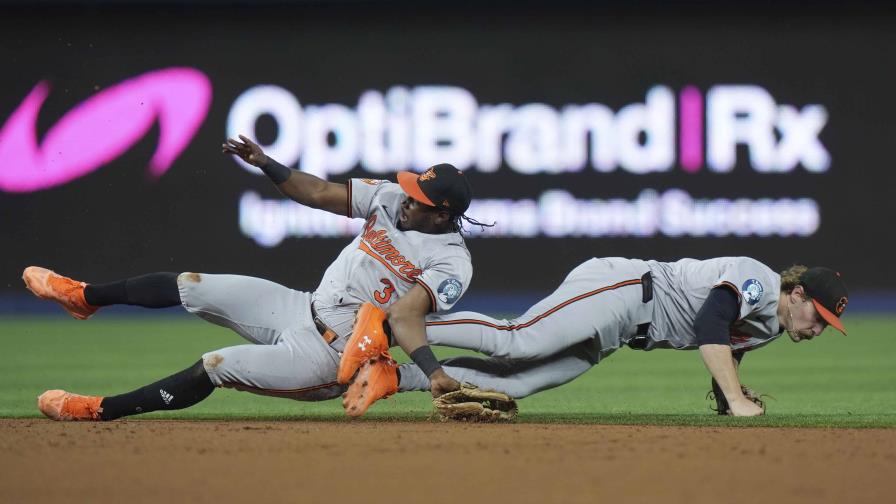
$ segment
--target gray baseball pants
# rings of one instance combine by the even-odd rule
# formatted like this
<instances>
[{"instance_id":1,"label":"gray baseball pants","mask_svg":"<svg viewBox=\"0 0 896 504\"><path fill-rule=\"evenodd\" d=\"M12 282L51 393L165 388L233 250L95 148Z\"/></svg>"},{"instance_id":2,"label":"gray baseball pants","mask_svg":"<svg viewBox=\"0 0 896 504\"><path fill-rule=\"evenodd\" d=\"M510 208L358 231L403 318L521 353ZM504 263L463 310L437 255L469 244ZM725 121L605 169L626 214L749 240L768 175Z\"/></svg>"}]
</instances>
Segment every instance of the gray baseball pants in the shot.
<instances>
[{"instance_id":1,"label":"gray baseball pants","mask_svg":"<svg viewBox=\"0 0 896 504\"><path fill-rule=\"evenodd\" d=\"M652 321L653 301L644 299L642 278L649 270L645 261L617 258L593 258L575 268L566 278L557 290L515 319L497 319L475 312L459 312L446 315L432 315L426 318L428 343L477 351L494 357L506 359L543 360L581 343L596 339L602 352L614 350L635 335L639 325Z\"/></svg>"},{"instance_id":2,"label":"gray baseball pants","mask_svg":"<svg viewBox=\"0 0 896 504\"><path fill-rule=\"evenodd\" d=\"M556 387L569 382L587 371L601 360L611 354L615 349L603 351L596 346L596 339L588 342L581 343L545 359L527 361L466 356L453 358L442 361L443 368L448 375L461 382L470 383L486 390L495 390L509 395L515 398L523 398L541 391ZM402 392L430 390L430 381L417 366L412 364L400 365L400 379L399 390Z\"/></svg>"},{"instance_id":3,"label":"gray baseball pants","mask_svg":"<svg viewBox=\"0 0 896 504\"><path fill-rule=\"evenodd\" d=\"M323 340L314 323L311 313L311 294L294 290L266 280L246 276L188 273L182 273L177 280L182 304L185 309L214 324L229 328L251 343L224 348L206 353L202 357L205 369L215 385L266 395L303 400L322 400L338 397L345 389L335 382L340 355Z\"/></svg>"}]
</instances>

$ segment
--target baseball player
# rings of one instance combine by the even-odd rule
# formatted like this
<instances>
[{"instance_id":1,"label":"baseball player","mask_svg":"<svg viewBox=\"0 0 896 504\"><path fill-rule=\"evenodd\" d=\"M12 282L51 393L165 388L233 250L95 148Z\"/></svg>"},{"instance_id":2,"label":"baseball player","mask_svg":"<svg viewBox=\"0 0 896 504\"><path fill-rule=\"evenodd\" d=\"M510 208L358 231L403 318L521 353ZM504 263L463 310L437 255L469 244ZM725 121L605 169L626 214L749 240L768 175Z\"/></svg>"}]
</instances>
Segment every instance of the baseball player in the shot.
<instances>
[{"instance_id":1,"label":"baseball player","mask_svg":"<svg viewBox=\"0 0 896 504\"><path fill-rule=\"evenodd\" d=\"M699 349L704 364L721 389L734 416L761 415L762 409L743 395L736 368L744 352L765 346L786 331L794 342L813 339L829 325L846 334L840 318L848 302L847 290L839 274L829 268L794 266L779 275L755 259L744 257L725 257L706 260L685 259L670 263L617 258L591 259L574 269L555 292L513 320L499 320L474 312L427 316L427 338L433 344L475 350L490 355L492 359L464 357L443 361L445 371L454 378L520 398L568 382L624 345L644 351L656 348ZM429 389L424 373L409 364L394 369L377 362L378 372L367 371L370 392L352 397L345 407L363 411L376 399L376 390L393 385L403 391ZM383 338L372 346L383 345L390 344Z\"/></svg>"},{"instance_id":2,"label":"baseball player","mask_svg":"<svg viewBox=\"0 0 896 504\"><path fill-rule=\"evenodd\" d=\"M366 301L388 311L392 332L426 350L424 315L452 308L468 287L472 276L471 258L461 234L462 220L477 223L464 215L471 201L471 188L462 172L447 164L436 165L419 175L407 172L398 173L398 184L381 180L353 179L345 184L332 183L286 167L267 157L260 147L242 135L240 140L228 139L222 150L264 170L283 194L306 206L367 220L362 232L345 248L327 270L314 293L296 291L269 281L245 276L190 273L156 273L104 284L84 284L40 267L27 267L22 275L27 287L38 297L58 301L74 318L87 319L103 306L125 304L156 308L180 305L209 322L230 328L252 343L211 351L189 368L132 392L110 397L85 396L50 389L39 397L39 409L55 420L110 420L139 413L186 408L206 398L217 386L301 400L320 400L338 396L346 388L336 382L337 366L359 306ZM459 385L439 368L427 376L435 389L454 390Z\"/></svg>"}]
</instances>

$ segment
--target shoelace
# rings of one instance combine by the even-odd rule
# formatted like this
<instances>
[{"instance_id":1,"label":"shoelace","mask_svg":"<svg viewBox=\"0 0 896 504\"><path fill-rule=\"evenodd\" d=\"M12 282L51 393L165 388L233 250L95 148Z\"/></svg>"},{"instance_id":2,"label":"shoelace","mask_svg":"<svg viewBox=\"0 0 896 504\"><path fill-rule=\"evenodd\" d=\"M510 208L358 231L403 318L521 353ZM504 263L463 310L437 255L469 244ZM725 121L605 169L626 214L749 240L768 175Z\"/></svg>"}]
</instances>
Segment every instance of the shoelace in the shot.
<instances>
[{"instance_id":1,"label":"shoelace","mask_svg":"<svg viewBox=\"0 0 896 504\"><path fill-rule=\"evenodd\" d=\"M49 281L54 289L62 293L69 298L76 297L77 291L82 288L81 283L59 276L50 276Z\"/></svg>"},{"instance_id":2,"label":"shoelace","mask_svg":"<svg viewBox=\"0 0 896 504\"><path fill-rule=\"evenodd\" d=\"M99 412L100 408L95 408L92 404L90 397L78 398L71 396L66 401L64 405L63 410L68 409L66 408L72 400L79 401L83 402L83 407L86 411L90 418L90 419L95 420L99 419ZM73 414L73 418L79 416Z\"/></svg>"}]
</instances>

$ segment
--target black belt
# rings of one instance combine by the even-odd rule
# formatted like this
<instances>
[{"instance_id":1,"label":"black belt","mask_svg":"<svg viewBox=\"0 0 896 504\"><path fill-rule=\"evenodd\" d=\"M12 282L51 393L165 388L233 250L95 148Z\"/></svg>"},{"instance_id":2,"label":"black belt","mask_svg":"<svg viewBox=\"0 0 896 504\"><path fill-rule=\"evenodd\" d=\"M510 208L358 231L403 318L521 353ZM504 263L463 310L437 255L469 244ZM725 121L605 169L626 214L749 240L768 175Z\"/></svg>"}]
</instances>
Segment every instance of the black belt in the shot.
<instances>
[{"instance_id":1,"label":"black belt","mask_svg":"<svg viewBox=\"0 0 896 504\"><path fill-rule=\"evenodd\" d=\"M338 338L337 333L324 323L317 313L317 312L312 301L310 308L314 323L319 333L326 343L330 344Z\"/></svg>"},{"instance_id":2,"label":"black belt","mask_svg":"<svg viewBox=\"0 0 896 504\"><path fill-rule=\"evenodd\" d=\"M646 348L649 341L647 336L651 323L648 322L637 325L635 336L626 343L631 349L642 350ZM642 303L649 303L653 298L653 284L652 277L649 271L641 277L642 293Z\"/></svg>"},{"instance_id":3,"label":"black belt","mask_svg":"<svg viewBox=\"0 0 896 504\"><path fill-rule=\"evenodd\" d=\"M642 302L647 303L653 299L653 282L651 273L649 271L641 277L642 293Z\"/></svg>"}]
</instances>

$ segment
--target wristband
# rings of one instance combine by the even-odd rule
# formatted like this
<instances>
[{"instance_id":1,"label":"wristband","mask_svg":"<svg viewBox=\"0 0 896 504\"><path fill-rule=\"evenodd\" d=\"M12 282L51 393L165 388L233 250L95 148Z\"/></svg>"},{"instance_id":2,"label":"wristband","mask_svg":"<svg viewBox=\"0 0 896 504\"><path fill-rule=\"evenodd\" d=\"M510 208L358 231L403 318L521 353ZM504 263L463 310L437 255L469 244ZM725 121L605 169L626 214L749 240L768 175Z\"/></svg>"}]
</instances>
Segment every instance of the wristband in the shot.
<instances>
[{"instance_id":1,"label":"wristband","mask_svg":"<svg viewBox=\"0 0 896 504\"><path fill-rule=\"evenodd\" d=\"M432 351L430 346L424 345L410 353L410 357L413 361L423 372L428 377L431 375L442 367Z\"/></svg>"},{"instance_id":2,"label":"wristband","mask_svg":"<svg viewBox=\"0 0 896 504\"><path fill-rule=\"evenodd\" d=\"M291 170L268 156L268 162L259 168L277 185L278 185L288 180Z\"/></svg>"}]
</instances>

